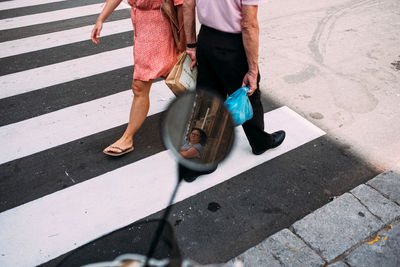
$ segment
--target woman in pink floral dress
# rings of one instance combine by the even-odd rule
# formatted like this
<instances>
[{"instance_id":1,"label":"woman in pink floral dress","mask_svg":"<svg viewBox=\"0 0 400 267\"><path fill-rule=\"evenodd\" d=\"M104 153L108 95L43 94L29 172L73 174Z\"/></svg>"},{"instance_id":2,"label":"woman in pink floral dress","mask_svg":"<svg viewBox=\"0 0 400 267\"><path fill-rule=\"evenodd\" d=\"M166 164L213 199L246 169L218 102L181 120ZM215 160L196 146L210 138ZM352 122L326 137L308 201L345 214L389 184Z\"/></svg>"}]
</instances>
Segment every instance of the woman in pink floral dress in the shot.
<instances>
[{"instance_id":1,"label":"woman in pink floral dress","mask_svg":"<svg viewBox=\"0 0 400 267\"><path fill-rule=\"evenodd\" d=\"M177 61L178 51L173 38L169 21L165 14L160 11L161 4L166 0L127 0L132 7L131 12L134 34L134 69L132 87L134 96L131 107L128 125L122 137L102 151L108 155L117 156L124 154L133 150L133 136L139 129L147 116L149 108L149 96L150 88L154 80L159 77L166 77ZM121 0L107 0L104 8L100 14L91 34L92 41L96 44L99 42L100 34L104 22L118 5L123 1ZM178 18L182 24L184 20L180 17L183 0L173 0L178 9Z\"/></svg>"}]
</instances>

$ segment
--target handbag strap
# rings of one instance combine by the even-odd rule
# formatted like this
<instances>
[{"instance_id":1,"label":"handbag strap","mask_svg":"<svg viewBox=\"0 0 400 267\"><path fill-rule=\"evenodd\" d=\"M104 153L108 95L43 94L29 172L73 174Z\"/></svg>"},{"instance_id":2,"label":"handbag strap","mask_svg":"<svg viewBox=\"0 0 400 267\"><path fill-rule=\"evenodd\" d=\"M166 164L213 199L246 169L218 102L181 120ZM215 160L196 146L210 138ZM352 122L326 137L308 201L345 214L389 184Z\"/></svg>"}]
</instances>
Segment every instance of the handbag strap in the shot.
<instances>
[{"instance_id":1,"label":"handbag strap","mask_svg":"<svg viewBox=\"0 0 400 267\"><path fill-rule=\"evenodd\" d=\"M175 29L179 29L179 25L177 17L177 13L174 5L171 0L166 0L161 4L161 8L165 13L168 17L171 23L171 25L173 25L177 28Z\"/></svg>"}]
</instances>

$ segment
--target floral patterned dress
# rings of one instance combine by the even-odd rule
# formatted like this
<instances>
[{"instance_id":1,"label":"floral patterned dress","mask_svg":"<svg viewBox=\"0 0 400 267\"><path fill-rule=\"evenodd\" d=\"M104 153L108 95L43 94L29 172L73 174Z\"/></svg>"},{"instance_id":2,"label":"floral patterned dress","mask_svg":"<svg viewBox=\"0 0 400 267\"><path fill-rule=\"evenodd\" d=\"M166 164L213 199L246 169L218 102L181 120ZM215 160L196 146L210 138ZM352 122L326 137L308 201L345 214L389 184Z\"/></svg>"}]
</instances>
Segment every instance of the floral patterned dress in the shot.
<instances>
[{"instance_id":1,"label":"floral patterned dress","mask_svg":"<svg viewBox=\"0 0 400 267\"><path fill-rule=\"evenodd\" d=\"M133 78L138 80L147 81L161 77L166 77L177 61L178 51L174 42L169 21L166 15L161 10L161 4L166 0L127 0L132 7L131 14L134 32L134 69ZM174 0L175 5L183 4L183 0Z\"/></svg>"}]
</instances>

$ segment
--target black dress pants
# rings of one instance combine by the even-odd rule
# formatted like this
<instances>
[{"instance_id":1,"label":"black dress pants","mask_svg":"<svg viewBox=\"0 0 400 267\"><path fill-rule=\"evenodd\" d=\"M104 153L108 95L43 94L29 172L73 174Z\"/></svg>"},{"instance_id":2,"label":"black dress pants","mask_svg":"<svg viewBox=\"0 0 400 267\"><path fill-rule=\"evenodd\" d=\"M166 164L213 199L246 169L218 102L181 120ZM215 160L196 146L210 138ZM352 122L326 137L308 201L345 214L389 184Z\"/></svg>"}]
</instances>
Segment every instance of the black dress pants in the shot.
<instances>
[{"instance_id":1,"label":"black dress pants","mask_svg":"<svg viewBox=\"0 0 400 267\"><path fill-rule=\"evenodd\" d=\"M197 88L217 94L224 100L235 91L241 87L243 79L248 70L248 65L241 34L230 33L224 32L202 25L198 37L198 44L196 56L198 63L198 71ZM272 136L264 131L264 115L259 87L260 76L258 73L257 90L249 97L253 110L253 118L245 122L242 126L250 145L254 151L258 151L268 147L272 144Z\"/></svg>"}]
</instances>

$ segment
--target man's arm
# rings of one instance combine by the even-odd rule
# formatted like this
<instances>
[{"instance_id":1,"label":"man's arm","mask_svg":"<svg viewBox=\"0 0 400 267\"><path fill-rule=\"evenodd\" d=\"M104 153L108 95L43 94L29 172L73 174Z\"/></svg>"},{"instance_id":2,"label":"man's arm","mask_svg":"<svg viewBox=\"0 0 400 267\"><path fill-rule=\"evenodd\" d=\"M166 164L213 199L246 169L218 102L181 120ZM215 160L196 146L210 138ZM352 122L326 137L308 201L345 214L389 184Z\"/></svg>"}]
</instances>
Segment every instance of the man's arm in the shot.
<instances>
[{"instance_id":1,"label":"man's arm","mask_svg":"<svg viewBox=\"0 0 400 267\"><path fill-rule=\"evenodd\" d=\"M243 80L242 86L246 86L249 87L248 95L252 95L257 88L258 64L259 35L259 29L257 17L258 6L250 6L242 5L242 20L241 24L242 28L242 37L248 63L249 69L245 76Z\"/></svg>"},{"instance_id":2,"label":"man's arm","mask_svg":"<svg viewBox=\"0 0 400 267\"><path fill-rule=\"evenodd\" d=\"M196 31L195 12L195 8L196 4L195 0L185 0L183 6L183 13L184 29L186 38L186 42L187 44L191 44L196 43ZM196 56L196 49L195 47L193 48L186 48L186 51L192 60L192 63L190 67L192 69L195 65L197 61Z\"/></svg>"}]
</instances>

